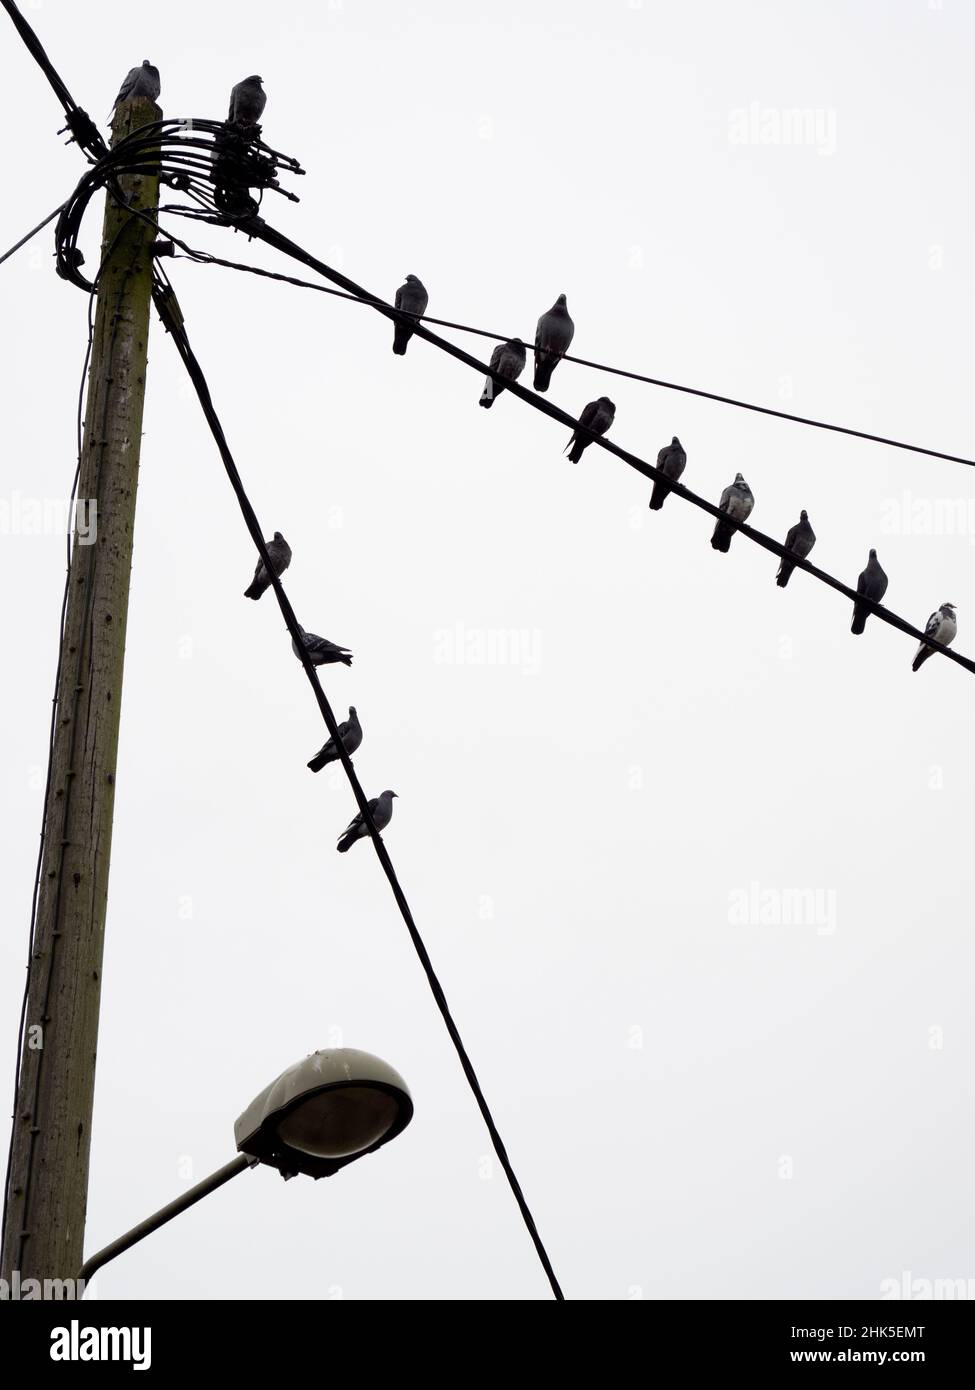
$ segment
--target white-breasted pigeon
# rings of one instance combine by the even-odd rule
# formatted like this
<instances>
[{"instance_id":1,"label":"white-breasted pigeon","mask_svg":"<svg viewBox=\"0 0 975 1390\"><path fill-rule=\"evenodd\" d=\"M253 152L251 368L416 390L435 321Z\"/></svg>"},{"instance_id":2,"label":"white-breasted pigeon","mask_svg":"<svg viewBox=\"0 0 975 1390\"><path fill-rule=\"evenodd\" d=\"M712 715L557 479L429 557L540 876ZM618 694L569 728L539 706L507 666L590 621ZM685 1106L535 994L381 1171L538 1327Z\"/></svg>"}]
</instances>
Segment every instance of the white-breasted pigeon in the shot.
<instances>
[{"instance_id":1,"label":"white-breasted pigeon","mask_svg":"<svg viewBox=\"0 0 975 1390\"><path fill-rule=\"evenodd\" d=\"M428 304L428 292L416 275L408 274L404 284L397 290L394 301L395 307L419 318L424 315ZM398 355L404 355L415 330L407 324L395 323L393 352Z\"/></svg>"},{"instance_id":2,"label":"white-breasted pigeon","mask_svg":"<svg viewBox=\"0 0 975 1390\"><path fill-rule=\"evenodd\" d=\"M282 534L276 531L271 541L266 542L267 548L275 575L279 576L289 567L292 557L292 551ZM264 564L263 559L259 559L252 582L244 592L245 597L257 601L271 584L271 579Z\"/></svg>"},{"instance_id":3,"label":"white-breasted pigeon","mask_svg":"<svg viewBox=\"0 0 975 1390\"><path fill-rule=\"evenodd\" d=\"M742 474L738 472L733 483L724 490L720 498L719 507L732 520L741 522L746 520L754 507L754 497ZM718 519L710 542L713 548L723 553L727 553L736 528L727 521Z\"/></svg>"},{"instance_id":4,"label":"white-breasted pigeon","mask_svg":"<svg viewBox=\"0 0 975 1390\"><path fill-rule=\"evenodd\" d=\"M136 97L145 97L155 102L160 95L161 87L159 70L147 59L142 62L141 66L132 68L128 73L121 86L109 117L110 122L116 108L121 102Z\"/></svg>"},{"instance_id":5,"label":"white-breasted pigeon","mask_svg":"<svg viewBox=\"0 0 975 1390\"><path fill-rule=\"evenodd\" d=\"M392 813L392 800L398 795L390 790L385 790L376 798L370 799L367 804L376 830L381 831L389 824ZM367 837L369 833L361 811L352 820L346 830L339 838L337 846L338 852L345 853L357 839Z\"/></svg>"},{"instance_id":6,"label":"white-breasted pigeon","mask_svg":"<svg viewBox=\"0 0 975 1390\"><path fill-rule=\"evenodd\" d=\"M306 652L313 666L341 663L351 667L352 655L349 650L317 635L301 629ZM300 659L302 653L293 638L292 647L295 655Z\"/></svg>"},{"instance_id":7,"label":"white-breasted pigeon","mask_svg":"<svg viewBox=\"0 0 975 1390\"><path fill-rule=\"evenodd\" d=\"M338 732L342 747L351 756L361 745L363 734L355 707L349 707L349 718L338 725ZM339 752L335 739L329 738L317 754L307 764L308 768L316 773L328 764L339 760Z\"/></svg>"},{"instance_id":8,"label":"white-breasted pigeon","mask_svg":"<svg viewBox=\"0 0 975 1390\"><path fill-rule=\"evenodd\" d=\"M613 423L616 407L608 397L603 396L587 404L579 417L579 424L598 435L604 435ZM569 461L575 464L579 462L584 451L592 441L581 430L575 430L566 448L569 452Z\"/></svg>"},{"instance_id":9,"label":"white-breasted pigeon","mask_svg":"<svg viewBox=\"0 0 975 1390\"><path fill-rule=\"evenodd\" d=\"M950 645L957 633L957 621L954 604L945 603L929 617L925 629L925 635L944 645ZM921 643L912 664L912 671L916 672L925 661L936 652L934 647Z\"/></svg>"},{"instance_id":10,"label":"white-breasted pigeon","mask_svg":"<svg viewBox=\"0 0 975 1390\"><path fill-rule=\"evenodd\" d=\"M257 125L265 108L267 98L262 86L263 79L256 75L251 75L235 85L232 90L229 107L228 122L239 128L244 129Z\"/></svg>"},{"instance_id":11,"label":"white-breasted pigeon","mask_svg":"<svg viewBox=\"0 0 975 1390\"><path fill-rule=\"evenodd\" d=\"M806 558L815 544L816 537L805 510L801 510L799 522L790 528L784 542L787 549L802 559ZM786 587L796 564L783 556L775 581L779 587Z\"/></svg>"},{"instance_id":12,"label":"white-breasted pigeon","mask_svg":"<svg viewBox=\"0 0 975 1390\"><path fill-rule=\"evenodd\" d=\"M537 323L534 360L534 388L543 393L548 389L554 369L571 344L574 334L574 324L568 312L565 295L561 293L552 308L542 315Z\"/></svg>"},{"instance_id":13,"label":"white-breasted pigeon","mask_svg":"<svg viewBox=\"0 0 975 1390\"><path fill-rule=\"evenodd\" d=\"M656 465L670 480L679 480L686 466L686 454L676 434L672 439L671 444L661 449L658 453ZM656 510L662 508L665 498L671 490L665 479L655 479L648 508Z\"/></svg>"},{"instance_id":14,"label":"white-breasted pigeon","mask_svg":"<svg viewBox=\"0 0 975 1390\"><path fill-rule=\"evenodd\" d=\"M881 601L888 587L888 577L878 562L876 549L870 549L866 568L858 577L857 593L877 603ZM867 604L855 602L851 627L851 632L858 635L863 633L870 609Z\"/></svg>"},{"instance_id":15,"label":"white-breasted pigeon","mask_svg":"<svg viewBox=\"0 0 975 1390\"><path fill-rule=\"evenodd\" d=\"M518 380L526 364L526 347L519 338L499 344L494 348L490 360L491 370L503 378L503 381L497 381L491 376L486 377L484 386L479 402L481 407L490 408L495 400L506 388L505 382Z\"/></svg>"}]
</instances>

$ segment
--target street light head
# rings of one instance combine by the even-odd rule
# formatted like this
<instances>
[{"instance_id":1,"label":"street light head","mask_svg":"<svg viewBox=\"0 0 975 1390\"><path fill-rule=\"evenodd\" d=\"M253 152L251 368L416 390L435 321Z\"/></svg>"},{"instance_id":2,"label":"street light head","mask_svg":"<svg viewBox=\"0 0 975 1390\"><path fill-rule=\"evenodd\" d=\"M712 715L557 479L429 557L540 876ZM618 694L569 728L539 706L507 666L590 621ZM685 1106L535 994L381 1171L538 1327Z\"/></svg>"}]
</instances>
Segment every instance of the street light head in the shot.
<instances>
[{"instance_id":1,"label":"street light head","mask_svg":"<svg viewBox=\"0 0 975 1390\"><path fill-rule=\"evenodd\" d=\"M285 1071L252 1102L234 1124L238 1151L278 1169L286 1178L302 1172L315 1178L332 1175L340 1168L387 1143L408 1125L414 1110L407 1085L394 1069L375 1056L351 1048L316 1052Z\"/></svg>"}]
</instances>

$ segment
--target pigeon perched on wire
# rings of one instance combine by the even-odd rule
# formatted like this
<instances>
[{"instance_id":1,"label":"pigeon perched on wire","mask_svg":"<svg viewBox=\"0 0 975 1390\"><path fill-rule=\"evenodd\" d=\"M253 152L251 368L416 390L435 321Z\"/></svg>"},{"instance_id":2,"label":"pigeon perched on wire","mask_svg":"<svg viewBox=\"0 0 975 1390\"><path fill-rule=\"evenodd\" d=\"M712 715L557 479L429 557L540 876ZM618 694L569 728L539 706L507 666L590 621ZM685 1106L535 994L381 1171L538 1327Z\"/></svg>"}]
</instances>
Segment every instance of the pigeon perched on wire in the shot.
<instances>
[{"instance_id":1,"label":"pigeon perched on wire","mask_svg":"<svg viewBox=\"0 0 975 1390\"><path fill-rule=\"evenodd\" d=\"M785 547L800 558L805 559L815 544L816 536L809 522L807 512L801 509L799 522L790 528L785 539ZM795 567L795 562L783 557L775 580L779 587L786 587Z\"/></svg>"},{"instance_id":2,"label":"pigeon perched on wire","mask_svg":"<svg viewBox=\"0 0 975 1390\"><path fill-rule=\"evenodd\" d=\"M538 321L536 330L534 364L534 388L543 393L548 389L554 369L571 344L574 334L574 324L567 310L565 294L561 294L551 309L542 315Z\"/></svg>"},{"instance_id":3,"label":"pigeon perched on wire","mask_svg":"<svg viewBox=\"0 0 975 1390\"><path fill-rule=\"evenodd\" d=\"M292 550L280 532L275 532L272 540L265 543L267 548L275 575L279 576L289 567L292 557ZM261 558L256 567L253 581L244 592L245 597L257 601L271 584L271 578Z\"/></svg>"},{"instance_id":4,"label":"pigeon perched on wire","mask_svg":"<svg viewBox=\"0 0 975 1390\"><path fill-rule=\"evenodd\" d=\"M353 655L345 648L315 634L301 629L304 648L313 666L341 663L351 667ZM292 646L295 656L300 659L301 653L297 643L292 639Z\"/></svg>"},{"instance_id":5,"label":"pigeon perched on wire","mask_svg":"<svg viewBox=\"0 0 975 1390\"><path fill-rule=\"evenodd\" d=\"M228 122L241 129L256 127L265 108L267 98L262 86L263 79L259 76L253 75L244 79L233 87L230 98Z\"/></svg>"},{"instance_id":6,"label":"pigeon perched on wire","mask_svg":"<svg viewBox=\"0 0 975 1390\"><path fill-rule=\"evenodd\" d=\"M585 406L579 418L579 425L598 435L604 435L614 421L616 407L608 397L603 396ZM566 448L569 452L569 461L575 464L579 462L584 451L592 441L578 428L573 434Z\"/></svg>"},{"instance_id":7,"label":"pigeon perched on wire","mask_svg":"<svg viewBox=\"0 0 975 1390\"><path fill-rule=\"evenodd\" d=\"M754 497L742 474L738 472L733 483L724 490L720 498L719 509L734 521L744 522L750 514L754 505ZM718 519L711 540L712 547L723 553L727 553L736 528L727 521Z\"/></svg>"},{"instance_id":8,"label":"pigeon perched on wire","mask_svg":"<svg viewBox=\"0 0 975 1390\"><path fill-rule=\"evenodd\" d=\"M870 549L867 565L858 578L857 593L876 603L881 601L888 587L888 577L879 564L876 549ZM851 630L856 635L862 634L870 611L869 605L855 602Z\"/></svg>"},{"instance_id":9,"label":"pigeon perched on wire","mask_svg":"<svg viewBox=\"0 0 975 1390\"><path fill-rule=\"evenodd\" d=\"M486 377L484 386L479 402L481 407L490 408L495 400L506 388L505 382L518 380L526 364L526 347L519 338L499 344L494 348L490 360L490 368L505 380L498 382L491 376Z\"/></svg>"},{"instance_id":10,"label":"pigeon perched on wire","mask_svg":"<svg viewBox=\"0 0 975 1390\"><path fill-rule=\"evenodd\" d=\"M349 707L349 718L338 725L338 732L342 747L350 756L357 751L362 742L363 734L355 707ZM317 754L307 764L308 768L316 773L328 764L339 760L340 756L337 743L330 737Z\"/></svg>"},{"instance_id":11,"label":"pigeon perched on wire","mask_svg":"<svg viewBox=\"0 0 975 1390\"><path fill-rule=\"evenodd\" d=\"M424 315L428 304L428 292L416 275L408 274L404 284L397 290L394 301L395 307L419 318ZM395 323L393 352L398 355L404 355L408 344L414 333L414 329L407 324Z\"/></svg>"},{"instance_id":12,"label":"pigeon perched on wire","mask_svg":"<svg viewBox=\"0 0 975 1390\"><path fill-rule=\"evenodd\" d=\"M384 790L378 798L370 799L367 803L376 831L381 831L389 824L392 813L392 800L398 796L392 790ZM337 846L338 852L345 853L357 839L367 837L369 833L361 811L352 820L346 830L339 838Z\"/></svg>"},{"instance_id":13,"label":"pigeon perched on wire","mask_svg":"<svg viewBox=\"0 0 975 1390\"><path fill-rule=\"evenodd\" d=\"M944 645L950 645L957 633L957 622L954 604L945 603L929 617L925 629L925 636ZM935 648L921 642L912 664L912 671L916 672L927 659L934 654Z\"/></svg>"},{"instance_id":14,"label":"pigeon perched on wire","mask_svg":"<svg viewBox=\"0 0 975 1390\"><path fill-rule=\"evenodd\" d=\"M672 439L671 444L661 449L658 453L656 467L665 474L667 479L679 480L686 466L686 453L675 434ZM664 479L659 478L655 480L648 508L656 510L662 508L665 498L672 489Z\"/></svg>"},{"instance_id":15,"label":"pigeon perched on wire","mask_svg":"<svg viewBox=\"0 0 975 1390\"><path fill-rule=\"evenodd\" d=\"M135 97L144 97L156 102L160 94L161 86L159 70L146 59L142 62L141 66L132 68L124 79L109 115L109 122L113 118L115 110L120 103Z\"/></svg>"}]
</instances>

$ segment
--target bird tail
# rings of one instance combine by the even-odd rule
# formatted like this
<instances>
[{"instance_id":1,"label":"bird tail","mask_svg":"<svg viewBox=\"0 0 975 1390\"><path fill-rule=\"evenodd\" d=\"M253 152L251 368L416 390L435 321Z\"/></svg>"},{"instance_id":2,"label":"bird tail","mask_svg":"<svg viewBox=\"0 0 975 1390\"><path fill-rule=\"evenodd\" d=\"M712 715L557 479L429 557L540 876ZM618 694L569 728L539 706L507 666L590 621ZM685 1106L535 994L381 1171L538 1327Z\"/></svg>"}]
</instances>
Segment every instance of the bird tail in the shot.
<instances>
[{"instance_id":1,"label":"bird tail","mask_svg":"<svg viewBox=\"0 0 975 1390\"><path fill-rule=\"evenodd\" d=\"M487 376L485 383L479 402L480 406L487 408L491 407L496 397L504 390L503 386L495 382L493 378Z\"/></svg>"},{"instance_id":2,"label":"bird tail","mask_svg":"<svg viewBox=\"0 0 975 1390\"><path fill-rule=\"evenodd\" d=\"M655 480L649 504L649 509L658 510L662 508L664 501L670 490L669 485L661 479Z\"/></svg>"},{"instance_id":3,"label":"bird tail","mask_svg":"<svg viewBox=\"0 0 975 1390\"><path fill-rule=\"evenodd\" d=\"M728 553L734 530L726 521L718 520L710 543L714 549L723 553Z\"/></svg>"},{"instance_id":4,"label":"bird tail","mask_svg":"<svg viewBox=\"0 0 975 1390\"><path fill-rule=\"evenodd\" d=\"M917 672L922 664L933 654L934 648L927 646L922 646L919 649L912 663L912 671Z\"/></svg>"},{"instance_id":5,"label":"bird tail","mask_svg":"<svg viewBox=\"0 0 975 1390\"><path fill-rule=\"evenodd\" d=\"M255 578L252 582L248 589L244 591L244 596L255 601L259 600L268 585Z\"/></svg>"},{"instance_id":6,"label":"bird tail","mask_svg":"<svg viewBox=\"0 0 975 1390\"><path fill-rule=\"evenodd\" d=\"M351 653L344 653L338 658L341 663L350 667L353 659Z\"/></svg>"},{"instance_id":7,"label":"bird tail","mask_svg":"<svg viewBox=\"0 0 975 1390\"><path fill-rule=\"evenodd\" d=\"M866 620L869 615L869 609L860 604L855 604L853 618L851 626L851 632L856 635L860 635L864 632Z\"/></svg>"},{"instance_id":8,"label":"bird tail","mask_svg":"<svg viewBox=\"0 0 975 1390\"><path fill-rule=\"evenodd\" d=\"M405 355L408 343L413 335L413 329L404 324L396 323L394 334L393 352L398 355Z\"/></svg>"},{"instance_id":9,"label":"bird tail","mask_svg":"<svg viewBox=\"0 0 975 1390\"><path fill-rule=\"evenodd\" d=\"M571 446L569 453L569 461L576 465L580 460L588 442L579 436L574 436L570 442Z\"/></svg>"},{"instance_id":10,"label":"bird tail","mask_svg":"<svg viewBox=\"0 0 975 1390\"><path fill-rule=\"evenodd\" d=\"M546 357L536 357L534 375L534 387L537 391L544 392L548 390L556 361Z\"/></svg>"},{"instance_id":11,"label":"bird tail","mask_svg":"<svg viewBox=\"0 0 975 1390\"><path fill-rule=\"evenodd\" d=\"M795 567L794 563L783 558L776 578L776 582L779 587L786 587Z\"/></svg>"},{"instance_id":12,"label":"bird tail","mask_svg":"<svg viewBox=\"0 0 975 1390\"><path fill-rule=\"evenodd\" d=\"M348 830L339 840L337 846L338 853L346 853L358 837L357 833Z\"/></svg>"},{"instance_id":13,"label":"bird tail","mask_svg":"<svg viewBox=\"0 0 975 1390\"><path fill-rule=\"evenodd\" d=\"M308 768L316 774L327 764L336 760L336 752L330 741L306 764Z\"/></svg>"}]
</instances>

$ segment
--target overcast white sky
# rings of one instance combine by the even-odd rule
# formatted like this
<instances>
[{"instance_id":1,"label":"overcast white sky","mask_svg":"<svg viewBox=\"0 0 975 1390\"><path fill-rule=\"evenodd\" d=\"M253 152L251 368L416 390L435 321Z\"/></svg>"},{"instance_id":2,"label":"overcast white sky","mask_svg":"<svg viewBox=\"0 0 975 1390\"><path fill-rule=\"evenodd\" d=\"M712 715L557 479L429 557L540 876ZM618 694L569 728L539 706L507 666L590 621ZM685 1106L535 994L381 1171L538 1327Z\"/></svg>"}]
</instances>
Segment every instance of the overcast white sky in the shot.
<instances>
[{"instance_id":1,"label":"overcast white sky","mask_svg":"<svg viewBox=\"0 0 975 1390\"><path fill-rule=\"evenodd\" d=\"M972 1201L971 677L939 657L911 675L912 642L876 621L854 640L847 602L800 573L780 591L773 558L738 537L725 557L709 548L710 519L675 498L651 515L645 481L595 447L575 469L563 458L566 432L509 396L479 411L480 379L420 340L394 358L391 327L366 308L180 261L170 267L190 333L265 531L283 530L295 552L286 583L303 625L353 648L355 666L325 673L337 711L356 703L366 736L355 762L368 792L399 791L388 844L562 1283L570 1298L878 1298L884 1279L974 1277ZM304 163L300 205L267 198L267 219L369 288L390 296L409 271L427 283L431 313L529 337L539 313L566 292L582 356L971 456L973 16L959 0L664 4L651 0L215 3L45 0L25 8L79 103L103 120L126 69L147 55L161 68L165 115L224 117L230 85L252 71L266 79L265 139ZM413 1088L415 1123L388 1149L319 1184L249 1172L97 1276L102 1298L546 1298L547 1286L374 855L365 844L339 858L333 844L356 807L341 778L304 769L324 735L274 600L244 601L254 551L173 346L154 324L134 559L93 1143L88 1248L97 1248L233 1156L233 1119L277 1072L312 1049L346 1043L386 1057ZM805 506L820 539L812 559L853 583L873 545L890 576L889 605L919 625L944 600L958 604L960 649L975 651L973 474L966 468L814 431L562 364L549 397L572 412L603 392L618 404L613 439L650 459L677 432L689 453L684 482L715 500L740 468L755 491L754 524L781 538ZM0 504L6 716L0 728L3 1086L11 1086L64 566L61 533L29 534L32 504L66 497L74 465L74 409L85 338L86 297L55 277L49 231L0 270L4 444ZM5 104L18 129L17 189L0 216L4 248L68 194L85 166L56 136L61 111L40 73L4 22ZM736 919L738 892L784 908L791 890L813 891L820 911L797 925ZM288 272L293 266L227 232L176 224L191 242ZM465 642L523 633L512 661L472 665ZM969 520L926 527L917 504L953 503ZM808 112L799 142L784 139L787 110ZM95 257L101 210L93 206L83 244Z\"/></svg>"}]
</instances>

